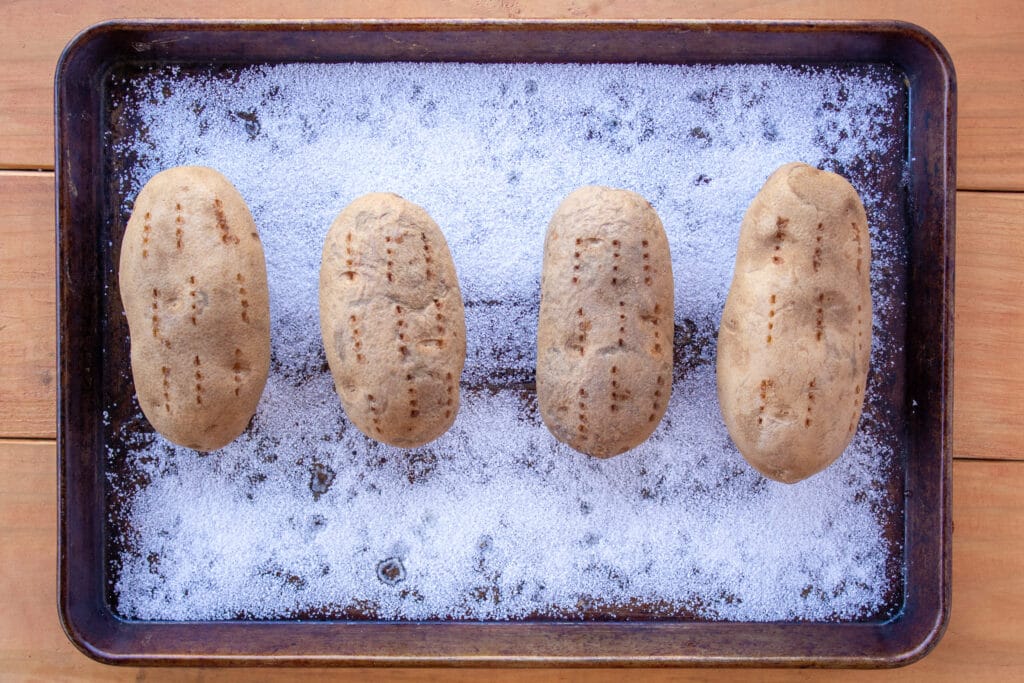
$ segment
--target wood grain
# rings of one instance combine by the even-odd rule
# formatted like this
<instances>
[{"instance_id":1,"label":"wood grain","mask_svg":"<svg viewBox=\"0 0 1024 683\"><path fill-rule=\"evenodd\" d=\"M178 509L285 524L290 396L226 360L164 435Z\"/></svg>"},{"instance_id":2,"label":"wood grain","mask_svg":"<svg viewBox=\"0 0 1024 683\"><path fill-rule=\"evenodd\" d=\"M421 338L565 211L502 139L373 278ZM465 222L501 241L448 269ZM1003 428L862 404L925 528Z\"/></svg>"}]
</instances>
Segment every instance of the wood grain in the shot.
<instances>
[{"instance_id":1,"label":"wood grain","mask_svg":"<svg viewBox=\"0 0 1024 683\"><path fill-rule=\"evenodd\" d=\"M1024 14L1015 0L990 0L981 6L971 0L946 0L938 5L932 0L862 0L857 3L826 3L819 0L784 0L768 3L745 0L723 0L712 4L697 1L641 0L633 2L610 0L505 0L499 1L459 0L433 4L419 0L385 0L377 2L310 0L282 3L272 0L237 0L221 3L182 0L173 7L177 17L214 18L502 18L646 19L898 19L920 24L935 34L951 53L958 73L960 126L959 143L959 185L961 189L1024 190L1024 119L1018 114L1024 107L1024 89L1020 69L1024 40ZM83 0L69 13L61 0L17 0L5 4L5 21L0 24L0 60L7 68L0 70L0 168L51 168L53 163L52 76L57 59L64 45L80 30L97 21L118 17L135 18L167 16L166 4L152 0L119 1Z\"/></svg>"},{"instance_id":2,"label":"wood grain","mask_svg":"<svg viewBox=\"0 0 1024 683\"><path fill-rule=\"evenodd\" d=\"M1024 195L960 192L958 196L958 221L954 453L959 457L1024 459L1019 437L1019 425L1024 423L1024 400L1017 388L1024 385L1024 314L1019 303L1024 297ZM5 360L0 367L0 436L54 437L54 369L53 176L49 173L0 173L0 192L7 198L0 208L0 352Z\"/></svg>"},{"instance_id":3,"label":"wood grain","mask_svg":"<svg viewBox=\"0 0 1024 683\"><path fill-rule=\"evenodd\" d=\"M54 183L52 173L0 173L0 268L0 409L0 437L53 437L55 426L55 363Z\"/></svg>"},{"instance_id":4,"label":"wood grain","mask_svg":"<svg viewBox=\"0 0 1024 683\"><path fill-rule=\"evenodd\" d=\"M1018 492L1024 487L1024 463L957 461L954 466L954 510L953 611L947 634L932 654L907 668L890 672L729 670L651 670L630 672L630 680L679 681L881 680L956 681L969 680L1019 680L1024 674L1024 504ZM0 622L0 680L174 680L219 681L247 680L255 676L252 669L150 669L114 668L98 664L77 652L61 631L56 612L55 540L56 536L55 447L51 442L0 441L0 585L6 603ZM622 681L622 670L471 670L399 669L376 672L375 677L406 681L475 681L485 678L492 681ZM372 675L366 670L316 670L308 672L318 680L357 681ZM259 681L293 681L296 670L259 670Z\"/></svg>"},{"instance_id":5,"label":"wood grain","mask_svg":"<svg viewBox=\"0 0 1024 683\"><path fill-rule=\"evenodd\" d=\"M958 223L956 257L955 357L954 378L954 451L957 456L1020 459L1024 456L1020 431L1024 421L1024 395L1020 390L1024 375L1024 206L1024 194L962 193L958 194Z\"/></svg>"}]
</instances>

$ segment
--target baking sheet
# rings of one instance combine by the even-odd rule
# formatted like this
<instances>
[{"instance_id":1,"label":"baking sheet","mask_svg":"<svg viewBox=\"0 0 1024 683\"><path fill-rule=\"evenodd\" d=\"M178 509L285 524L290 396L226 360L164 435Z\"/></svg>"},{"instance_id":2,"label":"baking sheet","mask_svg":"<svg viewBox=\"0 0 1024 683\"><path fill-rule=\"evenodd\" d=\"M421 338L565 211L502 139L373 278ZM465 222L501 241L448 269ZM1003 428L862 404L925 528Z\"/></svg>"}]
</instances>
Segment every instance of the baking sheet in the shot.
<instances>
[{"instance_id":1,"label":"baking sheet","mask_svg":"<svg viewBox=\"0 0 1024 683\"><path fill-rule=\"evenodd\" d=\"M878 191L885 200L872 205L873 224L883 226L874 239L896 251L896 258L882 258L882 272L873 273L874 293L898 304L885 307L876 325L895 342L881 345L888 355L874 364L872 400L864 423L886 444L892 461L882 466L880 480L871 482L871 489L880 496L874 510L884 529L887 557L886 576L890 583L883 599L853 619L878 624L898 615L904 602L903 582L907 567L901 554L906 523L902 495L906 487L903 463L907 448L903 440L908 408L902 345L897 341L905 336L907 285L906 259L899 258L900 246L911 240L912 208L907 201L908 172L903 157L889 152L866 164L838 167L860 187ZM131 395L127 362L127 337L115 295L103 298L106 347L103 355L105 395L106 499L107 520L105 549L108 603L118 610L117 578L136 534L130 531L132 500L151 483L129 454L150 442L147 427L126 397ZM166 68L158 62L133 61L104 74L110 126L103 140L106 177L122 180L105 198L105 247L100 252L105 291L112 291L117 238L126 216L140 162L130 154L111 154L111 150L133 149L123 142L133 134L132 88L142 78ZM704 600L659 601L657 594L629 596L608 600L599 595L577 602L577 610L550 609L542 598L536 610L513 614L516 619L573 620L658 620L682 623L722 617ZM707 317L700 324L680 313L677 306L676 371L698 370L709 361L714 319ZM269 616L310 619L374 619L383 616L379 601L356 600L298 606L289 613ZM528 362L503 373L484 373L463 389L515 394L528 403L531 389ZM199 74L226 83L237 81L247 64L224 64L214 69L187 63L176 64L173 74L163 74L170 90L165 96L173 97L173 82ZM911 134L905 106L897 104L882 124L897 137L895 149L909 147ZM892 69L889 65L867 66L839 62L828 65L814 64L813 69L832 68L848 73ZM286 558L276 574L269 572L286 590L308 579L288 570ZM475 597L482 603L500 604L501 583L491 583ZM249 134L262 113L246 110L238 123ZM299 381L308 381L324 371L321 364L305 363ZM369 561L374 568L398 555L385 549L383 556ZM240 608L228 616L267 616ZM671 235L686 244L686 237L668 226ZM719 607L729 604L730 595L722 595ZM433 614L434 618L451 619L452 613ZM499 609L484 618L502 618ZM811 596L822 587L812 585L807 594ZM705 138L689 135L699 144ZM700 98L696 89L686 94Z\"/></svg>"}]
</instances>

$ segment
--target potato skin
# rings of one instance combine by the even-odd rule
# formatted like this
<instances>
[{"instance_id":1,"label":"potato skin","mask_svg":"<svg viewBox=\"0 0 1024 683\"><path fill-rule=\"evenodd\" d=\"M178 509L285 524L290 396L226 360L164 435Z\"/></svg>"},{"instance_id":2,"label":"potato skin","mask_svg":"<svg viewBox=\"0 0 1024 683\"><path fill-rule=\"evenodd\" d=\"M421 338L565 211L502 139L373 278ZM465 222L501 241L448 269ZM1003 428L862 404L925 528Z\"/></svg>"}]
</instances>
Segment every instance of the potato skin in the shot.
<instances>
[{"instance_id":1,"label":"potato skin","mask_svg":"<svg viewBox=\"0 0 1024 683\"><path fill-rule=\"evenodd\" d=\"M206 167L175 167L156 174L140 191L122 241L119 268L119 288L130 331L132 372L140 407L152 426L171 442L206 452L225 446L245 430L256 409L268 375L270 354L269 299L264 254L258 231L243 198L223 175Z\"/></svg>"},{"instance_id":2,"label":"potato skin","mask_svg":"<svg viewBox=\"0 0 1024 683\"><path fill-rule=\"evenodd\" d=\"M331 226L324 245L320 275L320 308L321 330L327 358L343 408L354 425L367 436L391 445L409 449L436 439L453 424L460 404L459 382L467 351L464 310L454 264L441 230L424 209L394 194L374 193L357 198L341 212Z\"/></svg>"},{"instance_id":3,"label":"potato skin","mask_svg":"<svg viewBox=\"0 0 1024 683\"><path fill-rule=\"evenodd\" d=\"M537 393L541 416L553 436L580 452L603 458L618 455L644 442L658 425L667 408L672 380L674 293L668 240L660 220L648 202L635 192L588 185L573 192L560 205L550 222L545 243L538 328Z\"/></svg>"},{"instance_id":4,"label":"potato skin","mask_svg":"<svg viewBox=\"0 0 1024 683\"><path fill-rule=\"evenodd\" d=\"M733 281L724 309L718 339L717 371L719 404L730 435L745 459L766 477L792 484L823 470L842 454L854 435L863 405L870 357L872 316L869 233L864 208L854 188L843 177L796 162L776 170L753 200L742 223Z\"/></svg>"}]
</instances>

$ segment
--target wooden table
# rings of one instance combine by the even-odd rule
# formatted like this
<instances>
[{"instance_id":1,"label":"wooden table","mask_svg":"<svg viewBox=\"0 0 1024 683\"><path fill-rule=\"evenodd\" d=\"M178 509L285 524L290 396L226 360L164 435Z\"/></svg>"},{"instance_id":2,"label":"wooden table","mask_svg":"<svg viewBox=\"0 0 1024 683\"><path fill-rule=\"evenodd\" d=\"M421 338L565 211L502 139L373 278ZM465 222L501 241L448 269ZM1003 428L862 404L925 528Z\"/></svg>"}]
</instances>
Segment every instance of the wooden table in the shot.
<instances>
[{"instance_id":1,"label":"wooden table","mask_svg":"<svg viewBox=\"0 0 1024 683\"><path fill-rule=\"evenodd\" d=\"M778 680L787 679L1024 680L1024 436L1024 394L1018 389L1024 378L1024 218L1024 8L1015 0L861 0L845 4L813 0L624 1L460 0L432 3L421 0L382 0L375 3L317 0L229 0L219 3L180 0L177 6L151 0L61 2L57 0L5 0L0 6L0 260L0 600L0 680L242 679L292 680L295 670L135 669L106 667L78 653L62 633L56 611L55 331L52 74L59 51L76 32L94 22L108 18L176 16L202 18L392 18L510 17L752 19L901 19L920 24L935 34L951 53L958 73L959 101L954 467L953 608L947 634L932 654L908 668L886 672L652 670L629 673L632 680ZM404 670L378 670L373 677L401 680L567 679L619 680L624 673L616 670ZM316 671L318 677L363 680L367 670Z\"/></svg>"}]
</instances>

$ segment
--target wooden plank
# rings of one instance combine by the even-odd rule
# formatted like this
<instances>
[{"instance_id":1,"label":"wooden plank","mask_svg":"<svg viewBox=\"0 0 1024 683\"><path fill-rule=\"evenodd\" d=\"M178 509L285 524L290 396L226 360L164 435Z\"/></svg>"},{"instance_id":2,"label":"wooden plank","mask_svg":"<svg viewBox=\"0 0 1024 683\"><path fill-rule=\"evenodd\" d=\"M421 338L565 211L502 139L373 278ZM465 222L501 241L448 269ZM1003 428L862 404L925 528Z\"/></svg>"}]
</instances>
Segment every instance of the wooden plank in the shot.
<instances>
[{"instance_id":1,"label":"wooden plank","mask_svg":"<svg viewBox=\"0 0 1024 683\"><path fill-rule=\"evenodd\" d=\"M421 18L425 17L655 19L898 19L920 24L935 34L951 53L958 73L960 122L959 149L959 186L965 189L1024 190L1024 121L1018 113L1024 108L1024 95L1019 66L1024 58L1024 14L1015 0L949 0L938 10L933 0L909 0L897 4L884 0L862 0L857 3L823 3L816 0L785 0L769 3L753 3L748 0L722 0L713 4L694 1L646 0L631 3L530 0L482 3L477 0L455 0L434 5L420 0L386 0L378 2L303 0L283 4L274 0L235 0L219 3L182 0L175 5L175 16L203 18ZM82 0L70 12L61 0L20 1L5 4L5 20L0 26L0 60L7 67L0 71L0 168L52 168L52 77L55 63L64 45L80 30L97 21L118 17L130 18L167 16L166 4L153 0L120 1Z\"/></svg>"},{"instance_id":2,"label":"wooden plank","mask_svg":"<svg viewBox=\"0 0 1024 683\"><path fill-rule=\"evenodd\" d=\"M780 681L795 678L813 681L912 681L1017 680L1024 678L1024 510L1019 493L1024 487L1024 462L957 461L954 466L954 595L952 617L946 635L932 654L908 668L887 672L823 671L649 670L628 672L631 681ZM188 680L221 681L249 680L255 672L242 669L151 669L115 668L97 664L76 651L61 631L56 612L56 575L55 456L53 443L0 441L0 558L0 594L5 595L5 609L0 612L0 671L7 680ZM485 678L496 683L519 681L621 681L622 670L462 670L408 669L367 671L366 669L309 671L316 680L355 681L367 679L410 681L448 680L470 682ZM294 669L259 670L259 680L289 682L298 674Z\"/></svg>"},{"instance_id":3,"label":"wooden plank","mask_svg":"<svg viewBox=\"0 0 1024 683\"><path fill-rule=\"evenodd\" d=\"M55 347L54 198L53 175L49 173L6 173L0 173L0 224L0 364L0 436L43 437L53 438L55 429Z\"/></svg>"},{"instance_id":4,"label":"wooden plank","mask_svg":"<svg viewBox=\"0 0 1024 683\"><path fill-rule=\"evenodd\" d=\"M77 652L65 636L59 624L56 606L56 468L55 445L51 442L22 442L0 441L0 545L0 590L5 596L5 606L0 614L0 680L64 680L72 678L128 680L136 674L127 670L117 670L96 664Z\"/></svg>"},{"instance_id":5,"label":"wooden plank","mask_svg":"<svg viewBox=\"0 0 1024 683\"><path fill-rule=\"evenodd\" d=\"M1017 426L1024 423L1024 399L1017 388L1024 385L1024 314L1018 303L1024 299L1024 194L959 192L958 197L957 290L956 322L954 452L959 457L1023 459L1024 455ZM54 437L54 372L53 176L49 173L0 173L0 190L7 199L0 207L0 356L5 359L0 368L0 436Z\"/></svg>"},{"instance_id":6,"label":"wooden plank","mask_svg":"<svg viewBox=\"0 0 1024 683\"><path fill-rule=\"evenodd\" d=\"M1024 418L1024 307L1024 194L962 193L958 194L958 224L956 258L954 393L954 452L956 456L1021 459L1024 454L1020 431Z\"/></svg>"}]
</instances>

